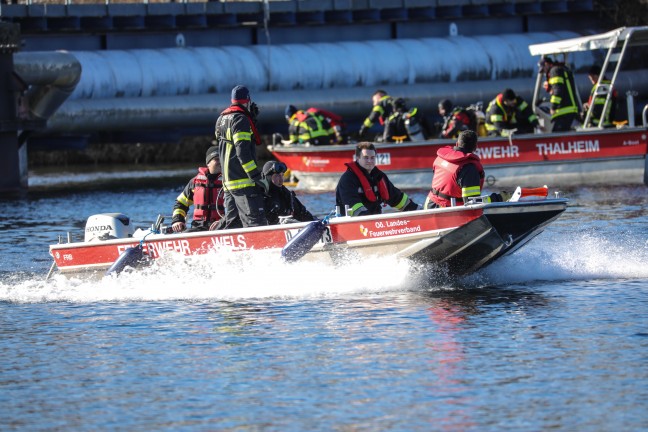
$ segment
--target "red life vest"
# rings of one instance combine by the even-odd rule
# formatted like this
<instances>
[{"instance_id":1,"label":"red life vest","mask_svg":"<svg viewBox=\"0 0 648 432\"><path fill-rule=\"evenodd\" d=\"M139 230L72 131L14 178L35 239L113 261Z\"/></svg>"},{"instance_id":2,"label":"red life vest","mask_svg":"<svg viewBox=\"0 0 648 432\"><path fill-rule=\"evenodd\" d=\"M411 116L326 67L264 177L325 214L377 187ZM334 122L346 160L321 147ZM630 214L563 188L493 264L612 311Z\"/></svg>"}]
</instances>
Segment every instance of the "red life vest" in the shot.
<instances>
[{"instance_id":1,"label":"red life vest","mask_svg":"<svg viewBox=\"0 0 648 432\"><path fill-rule=\"evenodd\" d=\"M436 159L433 164L434 170L434 174L430 192L428 194L428 198L437 204L442 207L449 207L451 203L450 198L455 198L458 204L463 203L461 188L458 183L458 174L461 168L468 164L472 164L476 166L480 175L480 190L483 186L484 178L484 170L482 165L478 156L472 153L464 153L447 146L438 150Z\"/></svg>"},{"instance_id":2,"label":"red life vest","mask_svg":"<svg viewBox=\"0 0 648 432\"><path fill-rule=\"evenodd\" d=\"M305 112L301 110L298 110L294 115L295 117L300 123L306 121L307 117L308 119L308 114Z\"/></svg>"},{"instance_id":3,"label":"red life vest","mask_svg":"<svg viewBox=\"0 0 648 432\"><path fill-rule=\"evenodd\" d=\"M356 176L359 180L361 184L364 194L368 201L373 202L377 202L377 197L367 177L355 161L350 163L344 163ZM377 189L380 196L383 202L389 201L389 194L387 186L384 175L379 180Z\"/></svg>"},{"instance_id":4,"label":"red life vest","mask_svg":"<svg viewBox=\"0 0 648 432\"><path fill-rule=\"evenodd\" d=\"M238 112L244 114L249 120L254 137L256 146L261 144L261 139L255 124L249 112L242 107L237 105L233 105L222 111L221 115L225 115L234 113Z\"/></svg>"},{"instance_id":5,"label":"red life vest","mask_svg":"<svg viewBox=\"0 0 648 432\"><path fill-rule=\"evenodd\" d=\"M311 113L325 117L332 127L338 126L343 127L344 123L342 117L332 112L317 108L312 107L307 110L307 112Z\"/></svg>"},{"instance_id":6,"label":"red life vest","mask_svg":"<svg viewBox=\"0 0 648 432\"><path fill-rule=\"evenodd\" d=\"M224 194L219 194L222 188L222 181L220 173L216 178L209 179L207 176L209 172L207 167L199 167L198 174L194 179L194 185L193 198L194 206L193 219L196 220L212 222L220 220L222 215L224 215Z\"/></svg>"}]
</instances>

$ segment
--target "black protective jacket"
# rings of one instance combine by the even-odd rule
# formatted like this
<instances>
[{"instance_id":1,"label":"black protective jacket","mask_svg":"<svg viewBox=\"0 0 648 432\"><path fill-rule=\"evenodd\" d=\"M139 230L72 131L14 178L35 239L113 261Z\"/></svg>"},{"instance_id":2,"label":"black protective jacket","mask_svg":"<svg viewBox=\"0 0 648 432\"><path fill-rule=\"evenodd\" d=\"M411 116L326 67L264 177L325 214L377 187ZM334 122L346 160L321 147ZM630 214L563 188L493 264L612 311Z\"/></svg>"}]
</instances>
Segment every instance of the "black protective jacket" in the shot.
<instances>
[{"instance_id":1,"label":"black protective jacket","mask_svg":"<svg viewBox=\"0 0 648 432\"><path fill-rule=\"evenodd\" d=\"M267 219L270 225L275 225L280 223L280 216L292 216L292 218L300 222L312 221L316 219L298 199L293 191L289 190L284 186L279 187L271 182L269 191L270 195L265 196L264 206Z\"/></svg>"},{"instance_id":2,"label":"black protective jacket","mask_svg":"<svg viewBox=\"0 0 648 432\"><path fill-rule=\"evenodd\" d=\"M384 173L376 167L369 173L358 165L362 174L368 181L377 199L372 202L365 194L360 178L349 168L341 177L336 188L336 205L339 209L341 214L345 216L345 206L349 206L350 216L381 214L383 203L402 211L416 210L419 206L411 200L406 193L395 187ZM387 196L383 197L379 189L379 184L384 181Z\"/></svg>"}]
</instances>

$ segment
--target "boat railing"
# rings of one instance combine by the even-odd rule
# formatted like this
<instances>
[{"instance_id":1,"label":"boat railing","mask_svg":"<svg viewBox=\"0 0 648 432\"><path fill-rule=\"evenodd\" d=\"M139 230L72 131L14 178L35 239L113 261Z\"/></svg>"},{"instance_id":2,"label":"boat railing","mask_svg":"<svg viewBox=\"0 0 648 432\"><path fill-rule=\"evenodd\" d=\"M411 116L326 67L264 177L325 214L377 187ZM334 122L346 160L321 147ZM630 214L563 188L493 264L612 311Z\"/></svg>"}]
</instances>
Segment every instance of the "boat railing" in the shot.
<instances>
[{"instance_id":1,"label":"boat railing","mask_svg":"<svg viewBox=\"0 0 648 432\"><path fill-rule=\"evenodd\" d=\"M643 126L644 128L648 127L648 104L646 104L643 109L642 112L642 118Z\"/></svg>"}]
</instances>

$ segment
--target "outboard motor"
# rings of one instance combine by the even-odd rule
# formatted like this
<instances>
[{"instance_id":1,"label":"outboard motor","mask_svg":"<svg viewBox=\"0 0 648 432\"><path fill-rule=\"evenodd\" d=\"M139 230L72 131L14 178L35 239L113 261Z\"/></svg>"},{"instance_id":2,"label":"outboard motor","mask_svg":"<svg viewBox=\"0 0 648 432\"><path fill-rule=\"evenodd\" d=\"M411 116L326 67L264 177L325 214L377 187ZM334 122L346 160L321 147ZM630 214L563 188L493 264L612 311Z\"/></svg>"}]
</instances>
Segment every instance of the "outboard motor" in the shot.
<instances>
[{"instance_id":1,"label":"outboard motor","mask_svg":"<svg viewBox=\"0 0 648 432\"><path fill-rule=\"evenodd\" d=\"M104 213L90 216L86 222L84 239L86 242L93 241L99 241L122 238L128 238L133 236L134 228L128 216L120 213Z\"/></svg>"},{"instance_id":2,"label":"outboard motor","mask_svg":"<svg viewBox=\"0 0 648 432\"><path fill-rule=\"evenodd\" d=\"M113 274L118 275L127 267L135 268L146 262L146 255L144 254L142 244L125 249L106 272L107 277L108 276Z\"/></svg>"},{"instance_id":3,"label":"outboard motor","mask_svg":"<svg viewBox=\"0 0 648 432\"><path fill-rule=\"evenodd\" d=\"M287 262L296 262L312 249L315 244L320 241L323 234L326 230L326 221L317 220L310 223L296 234L284 247L282 250L282 258Z\"/></svg>"},{"instance_id":4,"label":"outboard motor","mask_svg":"<svg viewBox=\"0 0 648 432\"><path fill-rule=\"evenodd\" d=\"M282 257L285 262L293 263L299 260L313 248L315 244L321 240L322 236L327 229L329 218L335 214L335 210L323 219L312 221L301 230L286 244L282 250Z\"/></svg>"}]
</instances>

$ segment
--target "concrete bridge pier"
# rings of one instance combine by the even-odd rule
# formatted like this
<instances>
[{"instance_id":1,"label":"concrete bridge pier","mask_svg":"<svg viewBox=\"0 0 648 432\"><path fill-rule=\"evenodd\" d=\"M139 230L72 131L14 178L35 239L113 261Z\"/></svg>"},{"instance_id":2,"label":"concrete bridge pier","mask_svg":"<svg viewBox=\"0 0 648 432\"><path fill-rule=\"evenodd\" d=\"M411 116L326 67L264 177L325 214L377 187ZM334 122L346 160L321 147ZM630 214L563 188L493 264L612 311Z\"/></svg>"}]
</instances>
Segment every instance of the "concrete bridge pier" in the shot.
<instances>
[{"instance_id":1,"label":"concrete bridge pier","mask_svg":"<svg viewBox=\"0 0 648 432\"><path fill-rule=\"evenodd\" d=\"M17 118L17 102L20 89L16 87L18 80L14 73L13 53L17 52L20 46L20 28L18 24L4 22L0 22L0 193L5 194L11 192L17 192L27 188L28 170L26 145L19 145L18 132L22 128Z\"/></svg>"}]
</instances>

